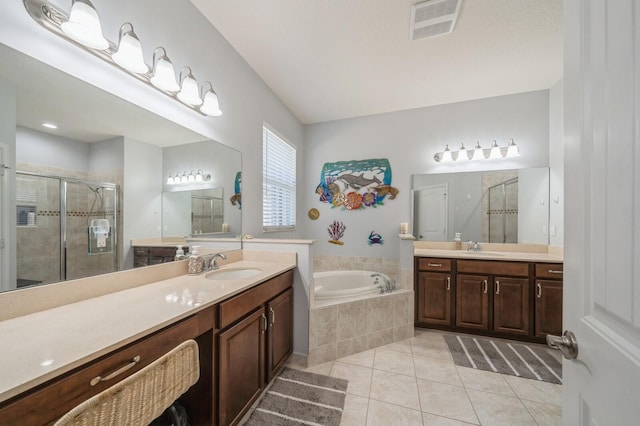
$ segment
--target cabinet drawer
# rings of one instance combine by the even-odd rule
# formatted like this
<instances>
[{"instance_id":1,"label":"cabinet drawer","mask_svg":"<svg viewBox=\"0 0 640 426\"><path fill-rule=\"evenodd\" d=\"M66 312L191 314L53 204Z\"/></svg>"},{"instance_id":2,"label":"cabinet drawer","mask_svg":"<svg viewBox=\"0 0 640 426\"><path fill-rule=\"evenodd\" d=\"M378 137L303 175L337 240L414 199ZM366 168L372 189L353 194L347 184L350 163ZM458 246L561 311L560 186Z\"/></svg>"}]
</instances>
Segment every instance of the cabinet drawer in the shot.
<instances>
[{"instance_id":1,"label":"cabinet drawer","mask_svg":"<svg viewBox=\"0 0 640 426\"><path fill-rule=\"evenodd\" d=\"M535 273L536 277L542 278L559 279L563 278L563 263L539 263L535 265Z\"/></svg>"},{"instance_id":2,"label":"cabinet drawer","mask_svg":"<svg viewBox=\"0 0 640 426\"><path fill-rule=\"evenodd\" d=\"M529 273L529 264L522 262L483 261L469 260L457 260L457 271L461 273L486 274L491 275L498 275L515 276L528 277Z\"/></svg>"},{"instance_id":3,"label":"cabinet drawer","mask_svg":"<svg viewBox=\"0 0 640 426\"><path fill-rule=\"evenodd\" d=\"M134 255L137 256L147 256L149 253L150 248L148 247L134 247Z\"/></svg>"},{"instance_id":4,"label":"cabinet drawer","mask_svg":"<svg viewBox=\"0 0 640 426\"><path fill-rule=\"evenodd\" d=\"M424 271L451 271L451 266L452 262L451 259L433 258L419 258L418 262L418 266L419 270Z\"/></svg>"},{"instance_id":5,"label":"cabinet drawer","mask_svg":"<svg viewBox=\"0 0 640 426\"><path fill-rule=\"evenodd\" d=\"M237 320L241 318L288 288L292 286L293 282L293 270L290 270L242 293L219 304L219 328L223 329Z\"/></svg>"},{"instance_id":6,"label":"cabinet drawer","mask_svg":"<svg viewBox=\"0 0 640 426\"><path fill-rule=\"evenodd\" d=\"M188 339L197 337L199 329L198 317L194 316L124 347L63 376L42 385L34 391L29 391L17 397L11 402L0 408L0 423L5 424L47 424L55 420L80 403L102 391L143 368L181 343ZM93 386L89 383L96 377L105 377L123 367L129 365L135 356L140 356L140 360L129 369L107 381L102 381Z\"/></svg>"}]
</instances>

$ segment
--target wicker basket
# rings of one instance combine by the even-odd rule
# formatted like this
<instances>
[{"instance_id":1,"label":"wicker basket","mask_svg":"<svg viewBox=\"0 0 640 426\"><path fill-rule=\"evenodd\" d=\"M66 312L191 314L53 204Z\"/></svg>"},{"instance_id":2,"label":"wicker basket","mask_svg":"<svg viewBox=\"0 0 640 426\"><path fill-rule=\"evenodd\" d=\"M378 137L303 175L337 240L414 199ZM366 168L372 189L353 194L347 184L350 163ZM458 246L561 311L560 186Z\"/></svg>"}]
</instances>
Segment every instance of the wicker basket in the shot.
<instances>
[{"instance_id":1,"label":"wicker basket","mask_svg":"<svg viewBox=\"0 0 640 426\"><path fill-rule=\"evenodd\" d=\"M58 420L53 426L81 425L86 426L119 426L123 425L132 426L144 426L149 424L167 408L199 379L199 368L198 345L194 340L187 340L157 360L137 372L75 407Z\"/></svg>"}]
</instances>

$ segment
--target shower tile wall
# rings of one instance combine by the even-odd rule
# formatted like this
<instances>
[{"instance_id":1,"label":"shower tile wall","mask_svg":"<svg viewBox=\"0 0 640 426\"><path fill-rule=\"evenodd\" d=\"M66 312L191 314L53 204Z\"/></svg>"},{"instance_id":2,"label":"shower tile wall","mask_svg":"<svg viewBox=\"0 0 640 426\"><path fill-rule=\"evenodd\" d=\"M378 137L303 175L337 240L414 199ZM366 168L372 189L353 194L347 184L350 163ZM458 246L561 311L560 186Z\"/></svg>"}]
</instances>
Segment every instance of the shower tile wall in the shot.
<instances>
[{"instance_id":1,"label":"shower tile wall","mask_svg":"<svg viewBox=\"0 0 640 426\"><path fill-rule=\"evenodd\" d=\"M314 272L341 270L361 270L379 272L385 274L397 282L398 287L405 288L413 288L413 286L405 287L404 284L399 282L400 276L400 259L377 258L342 256L314 256Z\"/></svg>"},{"instance_id":2,"label":"shower tile wall","mask_svg":"<svg viewBox=\"0 0 640 426\"><path fill-rule=\"evenodd\" d=\"M518 172L514 170L513 172L501 171L495 173L487 172L483 173L482 182L482 213L482 241L491 242L502 243L502 215L496 214L490 215L486 214L489 209L489 188L510 179L518 177ZM506 216L507 223L506 228L507 229L506 242L512 242L517 243L518 239L517 232L518 226L517 222L518 218L517 212L518 208L518 202L517 185L507 187L507 209L509 212ZM493 230L499 229L499 241L496 241L496 235ZM498 200L491 200L492 206L497 204ZM491 239L489 234L490 226L489 220L491 223Z\"/></svg>"}]
</instances>

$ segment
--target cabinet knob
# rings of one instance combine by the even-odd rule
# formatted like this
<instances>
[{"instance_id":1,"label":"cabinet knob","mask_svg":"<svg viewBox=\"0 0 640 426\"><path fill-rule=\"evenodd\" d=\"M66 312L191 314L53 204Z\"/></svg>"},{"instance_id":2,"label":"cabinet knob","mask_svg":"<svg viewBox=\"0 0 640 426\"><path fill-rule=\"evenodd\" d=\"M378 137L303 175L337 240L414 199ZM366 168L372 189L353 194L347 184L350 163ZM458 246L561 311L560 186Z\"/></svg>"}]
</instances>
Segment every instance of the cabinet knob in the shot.
<instances>
[{"instance_id":1,"label":"cabinet knob","mask_svg":"<svg viewBox=\"0 0 640 426\"><path fill-rule=\"evenodd\" d=\"M541 298L542 292L542 288L540 283L537 283L537 298Z\"/></svg>"},{"instance_id":2,"label":"cabinet knob","mask_svg":"<svg viewBox=\"0 0 640 426\"><path fill-rule=\"evenodd\" d=\"M500 292L500 282L498 281L496 281L496 294L497 296Z\"/></svg>"},{"instance_id":3,"label":"cabinet knob","mask_svg":"<svg viewBox=\"0 0 640 426\"><path fill-rule=\"evenodd\" d=\"M550 269L549 268L548 273L553 274L561 274L564 272L561 270L556 270Z\"/></svg>"},{"instance_id":4,"label":"cabinet knob","mask_svg":"<svg viewBox=\"0 0 640 426\"><path fill-rule=\"evenodd\" d=\"M488 291L488 284L487 280L483 280L483 292L486 294Z\"/></svg>"},{"instance_id":5,"label":"cabinet knob","mask_svg":"<svg viewBox=\"0 0 640 426\"><path fill-rule=\"evenodd\" d=\"M272 326L275 322L275 312L273 308L274 307L270 307L269 309L271 314L271 324Z\"/></svg>"},{"instance_id":6,"label":"cabinet knob","mask_svg":"<svg viewBox=\"0 0 640 426\"><path fill-rule=\"evenodd\" d=\"M430 267L442 267L442 264L438 263L428 263L427 265Z\"/></svg>"},{"instance_id":7,"label":"cabinet knob","mask_svg":"<svg viewBox=\"0 0 640 426\"><path fill-rule=\"evenodd\" d=\"M449 291L450 289L450 277L447 277L447 281L446 290Z\"/></svg>"}]
</instances>

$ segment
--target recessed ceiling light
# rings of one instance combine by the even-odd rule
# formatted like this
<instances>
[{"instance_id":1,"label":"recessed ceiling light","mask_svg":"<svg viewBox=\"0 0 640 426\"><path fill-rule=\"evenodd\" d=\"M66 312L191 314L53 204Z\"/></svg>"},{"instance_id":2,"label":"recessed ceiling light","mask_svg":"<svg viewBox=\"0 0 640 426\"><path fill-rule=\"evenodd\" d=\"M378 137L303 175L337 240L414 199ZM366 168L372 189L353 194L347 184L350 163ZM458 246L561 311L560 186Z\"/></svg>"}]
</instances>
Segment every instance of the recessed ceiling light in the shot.
<instances>
[{"instance_id":1,"label":"recessed ceiling light","mask_svg":"<svg viewBox=\"0 0 640 426\"><path fill-rule=\"evenodd\" d=\"M46 128L53 129L57 129L58 127L58 126L52 123L44 122L46 123L42 123L42 126Z\"/></svg>"}]
</instances>

